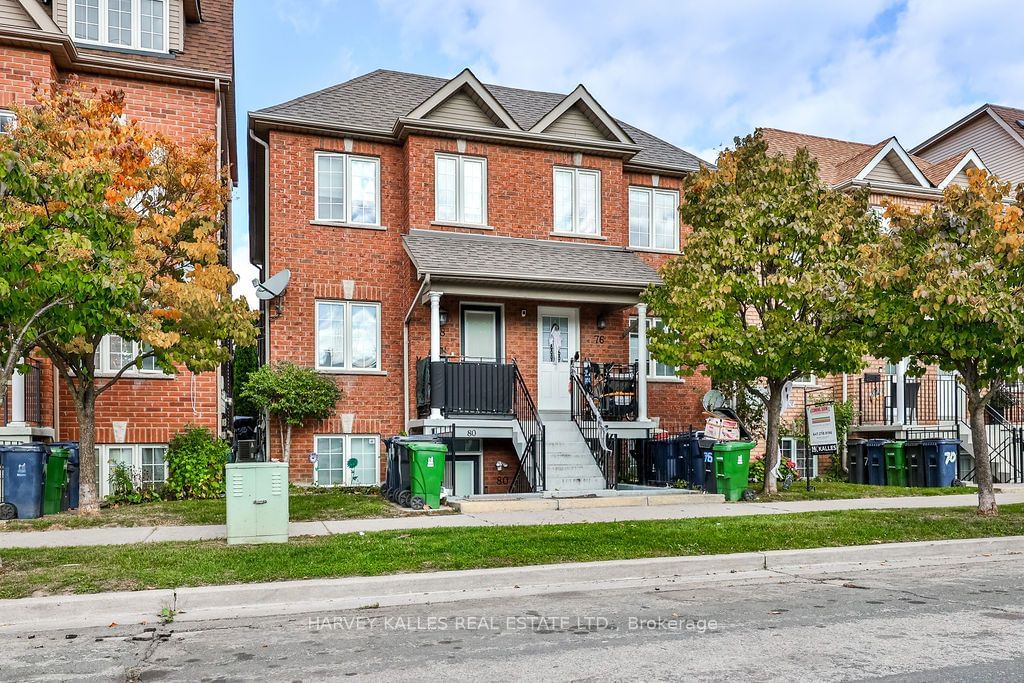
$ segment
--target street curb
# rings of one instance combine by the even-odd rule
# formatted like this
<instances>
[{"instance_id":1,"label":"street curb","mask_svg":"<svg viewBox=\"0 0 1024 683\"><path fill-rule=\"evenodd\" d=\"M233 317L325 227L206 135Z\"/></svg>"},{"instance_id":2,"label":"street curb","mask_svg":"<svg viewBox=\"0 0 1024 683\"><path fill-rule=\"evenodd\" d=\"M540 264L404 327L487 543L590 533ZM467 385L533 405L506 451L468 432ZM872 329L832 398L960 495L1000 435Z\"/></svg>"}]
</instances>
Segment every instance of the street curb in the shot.
<instances>
[{"instance_id":1,"label":"street curb","mask_svg":"<svg viewBox=\"0 0 1024 683\"><path fill-rule=\"evenodd\" d=\"M176 622L262 617L478 599L561 593L594 588L617 589L709 580L743 579L748 582L770 579L785 570L872 567L959 562L1024 553L1024 536L904 543L716 555L625 560L505 568L292 581L97 594L0 600L0 633L12 633L71 629L156 622L164 608L173 610Z\"/></svg>"}]
</instances>

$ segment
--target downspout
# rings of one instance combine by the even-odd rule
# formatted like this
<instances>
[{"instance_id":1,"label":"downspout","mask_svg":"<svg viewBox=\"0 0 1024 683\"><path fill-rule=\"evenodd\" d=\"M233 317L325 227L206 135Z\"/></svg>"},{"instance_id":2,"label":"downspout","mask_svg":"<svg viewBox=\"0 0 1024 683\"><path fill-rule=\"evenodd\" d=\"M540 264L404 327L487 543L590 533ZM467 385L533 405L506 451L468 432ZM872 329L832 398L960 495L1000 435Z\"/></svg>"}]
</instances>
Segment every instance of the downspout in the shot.
<instances>
[{"instance_id":1,"label":"downspout","mask_svg":"<svg viewBox=\"0 0 1024 683\"><path fill-rule=\"evenodd\" d=\"M404 407L404 430L408 433L410 421L409 396L409 324L412 316L426 288L430 283L430 275L426 274L423 278L422 283L410 306L403 323L403 385Z\"/></svg>"},{"instance_id":2,"label":"downspout","mask_svg":"<svg viewBox=\"0 0 1024 683\"><path fill-rule=\"evenodd\" d=\"M222 437L233 436L233 424L224 424L228 411L226 392L225 371L231 373L231 365L233 358L229 357L225 366L221 366L217 376L217 396L216 400L218 432ZM214 85L216 104L215 110L216 124L216 155L215 170L219 179L221 172L222 138L222 101L221 82L220 78L214 78ZM222 242L225 248L225 257L227 265L231 268L230 210L227 210L227 220L224 224ZM195 374L192 378L193 396L193 413L195 416ZM230 192L227 200L230 202Z\"/></svg>"},{"instance_id":3,"label":"downspout","mask_svg":"<svg viewBox=\"0 0 1024 683\"><path fill-rule=\"evenodd\" d=\"M250 138L264 149L264 253L264 260L262 268L262 274L264 278L268 277L270 272L270 248L269 244L270 236L269 219L270 201L269 197L270 185L270 173L269 169L270 159L270 152L268 144L256 136L250 127L248 134ZM264 320L264 363L270 364L270 324L269 305L261 304L265 309Z\"/></svg>"}]
</instances>

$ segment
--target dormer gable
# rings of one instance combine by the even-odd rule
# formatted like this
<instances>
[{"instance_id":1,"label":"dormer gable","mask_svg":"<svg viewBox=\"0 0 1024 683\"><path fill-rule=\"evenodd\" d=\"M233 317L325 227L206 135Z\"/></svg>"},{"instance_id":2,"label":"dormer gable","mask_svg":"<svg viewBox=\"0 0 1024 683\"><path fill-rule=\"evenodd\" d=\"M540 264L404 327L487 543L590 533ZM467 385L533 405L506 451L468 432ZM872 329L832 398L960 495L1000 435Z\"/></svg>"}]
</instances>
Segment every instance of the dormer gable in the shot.
<instances>
[{"instance_id":1,"label":"dormer gable","mask_svg":"<svg viewBox=\"0 0 1024 683\"><path fill-rule=\"evenodd\" d=\"M618 123L604 109L581 84L534 125L530 132L546 134L562 137L593 139L629 144L635 143Z\"/></svg>"},{"instance_id":2,"label":"dormer gable","mask_svg":"<svg viewBox=\"0 0 1024 683\"><path fill-rule=\"evenodd\" d=\"M449 81L409 113L406 118L432 120L464 126L479 127L495 127L518 131L522 130L508 112L468 68Z\"/></svg>"},{"instance_id":3,"label":"dormer gable","mask_svg":"<svg viewBox=\"0 0 1024 683\"><path fill-rule=\"evenodd\" d=\"M915 185L929 189L932 185L894 136L885 143L855 177L855 180L865 180L900 184Z\"/></svg>"}]
</instances>

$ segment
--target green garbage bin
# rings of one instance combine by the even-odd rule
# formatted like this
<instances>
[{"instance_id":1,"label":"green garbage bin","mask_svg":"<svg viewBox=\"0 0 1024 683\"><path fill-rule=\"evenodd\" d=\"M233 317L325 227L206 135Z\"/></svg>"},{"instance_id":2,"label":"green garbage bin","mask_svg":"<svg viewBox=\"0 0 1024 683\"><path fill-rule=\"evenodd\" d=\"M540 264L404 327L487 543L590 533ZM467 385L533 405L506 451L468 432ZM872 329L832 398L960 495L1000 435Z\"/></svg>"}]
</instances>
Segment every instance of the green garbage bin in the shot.
<instances>
[{"instance_id":1,"label":"green garbage bin","mask_svg":"<svg viewBox=\"0 0 1024 683\"><path fill-rule=\"evenodd\" d=\"M405 445L410 452L411 508L416 509L422 509L426 507L433 509L440 509L440 497L443 480L447 448L445 444L433 442L412 442Z\"/></svg>"},{"instance_id":2,"label":"green garbage bin","mask_svg":"<svg viewBox=\"0 0 1024 683\"><path fill-rule=\"evenodd\" d=\"M720 442L715 444L713 448L717 492L724 495L728 501L738 501L743 497L744 491L748 488L750 457L750 453L754 446L754 442L737 441L735 442Z\"/></svg>"},{"instance_id":3,"label":"green garbage bin","mask_svg":"<svg viewBox=\"0 0 1024 683\"><path fill-rule=\"evenodd\" d=\"M42 514L55 514L61 512L64 493L67 486L67 466L70 454L66 448L52 448L47 458L44 484Z\"/></svg>"},{"instance_id":4,"label":"green garbage bin","mask_svg":"<svg viewBox=\"0 0 1024 683\"><path fill-rule=\"evenodd\" d=\"M888 485L904 487L908 486L907 466L904 449L905 442L901 441L892 441L884 444L884 456L886 467L886 480Z\"/></svg>"}]
</instances>

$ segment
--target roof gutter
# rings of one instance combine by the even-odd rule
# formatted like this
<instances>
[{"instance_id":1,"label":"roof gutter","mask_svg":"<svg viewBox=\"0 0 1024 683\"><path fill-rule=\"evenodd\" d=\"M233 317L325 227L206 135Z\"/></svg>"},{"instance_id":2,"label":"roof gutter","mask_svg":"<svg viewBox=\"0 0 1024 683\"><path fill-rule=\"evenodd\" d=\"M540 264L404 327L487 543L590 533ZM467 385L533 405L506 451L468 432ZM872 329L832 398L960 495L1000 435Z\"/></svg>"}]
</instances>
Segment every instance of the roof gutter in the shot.
<instances>
[{"instance_id":1,"label":"roof gutter","mask_svg":"<svg viewBox=\"0 0 1024 683\"><path fill-rule=\"evenodd\" d=\"M904 186L874 181L870 182L853 179L832 186L832 189L840 191L857 188L864 188L880 194L888 194L906 197L933 200L942 198L943 190L924 188L908 188Z\"/></svg>"},{"instance_id":2,"label":"roof gutter","mask_svg":"<svg viewBox=\"0 0 1024 683\"><path fill-rule=\"evenodd\" d=\"M270 156L269 144L257 137L250 127L249 137L264 149L264 183L263 187L264 203L264 261L261 267L261 272L264 277L269 276L270 266ZM270 363L270 323L269 308L261 303L261 307L265 308L264 319L264 363Z\"/></svg>"},{"instance_id":3,"label":"roof gutter","mask_svg":"<svg viewBox=\"0 0 1024 683\"><path fill-rule=\"evenodd\" d=\"M285 115L276 115L257 112L249 112L250 127L254 124L260 124L277 129L299 132L311 132L317 134L324 134L339 137L351 137L394 144L396 140L388 133L377 130L352 126L341 127Z\"/></svg>"}]
</instances>

